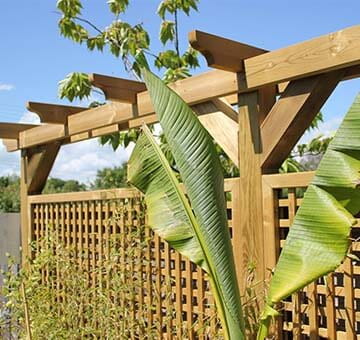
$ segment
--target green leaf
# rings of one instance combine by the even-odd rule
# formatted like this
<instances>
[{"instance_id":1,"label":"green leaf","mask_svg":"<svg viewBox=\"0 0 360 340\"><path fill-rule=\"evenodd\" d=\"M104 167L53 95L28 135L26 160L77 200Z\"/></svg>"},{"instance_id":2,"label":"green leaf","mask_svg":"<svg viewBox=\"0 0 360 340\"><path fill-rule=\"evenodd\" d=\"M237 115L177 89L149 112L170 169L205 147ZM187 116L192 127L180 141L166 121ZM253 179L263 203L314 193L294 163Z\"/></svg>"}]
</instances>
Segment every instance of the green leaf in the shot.
<instances>
[{"instance_id":1,"label":"green leaf","mask_svg":"<svg viewBox=\"0 0 360 340\"><path fill-rule=\"evenodd\" d=\"M168 21L166 20L162 22L160 29L160 33L159 37L162 43L165 45L169 40L172 41L174 40L175 32L175 23L172 21Z\"/></svg>"},{"instance_id":2,"label":"green leaf","mask_svg":"<svg viewBox=\"0 0 360 340\"><path fill-rule=\"evenodd\" d=\"M107 2L111 11L112 12L116 15L125 12L129 4L129 0L108 0Z\"/></svg>"},{"instance_id":3,"label":"green leaf","mask_svg":"<svg viewBox=\"0 0 360 340\"><path fill-rule=\"evenodd\" d=\"M68 17L64 17L59 20L59 21L58 25L60 29L60 33L65 37L69 38L76 42L81 43L86 40L88 39L88 31L82 26L78 24L72 19Z\"/></svg>"},{"instance_id":4,"label":"green leaf","mask_svg":"<svg viewBox=\"0 0 360 340\"><path fill-rule=\"evenodd\" d=\"M225 339L244 339L243 331L244 326L237 280L229 231L227 223L226 206L224 191L224 181L220 162L211 138L189 106L173 91L168 87L157 77L149 71L144 69L143 76L153 104L169 146L170 147L184 183L191 205L199 225L199 239L202 249L206 252L212 288L225 334Z\"/></svg>"},{"instance_id":5,"label":"green leaf","mask_svg":"<svg viewBox=\"0 0 360 340\"><path fill-rule=\"evenodd\" d=\"M319 165L318 169L312 182L309 186L304 196L303 202L296 215L290 230L270 284L267 300L268 306L272 307L278 302L317 279L335 270L345 258L350 244L349 237L351 228L356 222L354 217L360 210L360 192L359 188L360 178L360 97L359 95L346 115L341 125ZM270 317L265 310L263 318L267 322Z\"/></svg>"},{"instance_id":6,"label":"green leaf","mask_svg":"<svg viewBox=\"0 0 360 340\"><path fill-rule=\"evenodd\" d=\"M76 98L82 99L89 97L92 89L90 80L89 79L88 74L84 73L79 73L75 72L67 75L65 79L61 80L59 83L59 96L61 99L66 98L70 101L72 101Z\"/></svg>"},{"instance_id":7,"label":"green leaf","mask_svg":"<svg viewBox=\"0 0 360 340\"><path fill-rule=\"evenodd\" d=\"M158 235L167 241L175 249L208 272L208 270L204 255L196 235L199 228L188 202L175 176L159 146L154 139L148 128L144 126L143 131L137 142L128 164L128 181L145 194L145 201L148 213L148 224Z\"/></svg>"},{"instance_id":8,"label":"green leaf","mask_svg":"<svg viewBox=\"0 0 360 340\"><path fill-rule=\"evenodd\" d=\"M58 0L56 5L59 10L66 16L69 17L75 17L81 14L82 5L80 1L81 0Z\"/></svg>"}]
</instances>

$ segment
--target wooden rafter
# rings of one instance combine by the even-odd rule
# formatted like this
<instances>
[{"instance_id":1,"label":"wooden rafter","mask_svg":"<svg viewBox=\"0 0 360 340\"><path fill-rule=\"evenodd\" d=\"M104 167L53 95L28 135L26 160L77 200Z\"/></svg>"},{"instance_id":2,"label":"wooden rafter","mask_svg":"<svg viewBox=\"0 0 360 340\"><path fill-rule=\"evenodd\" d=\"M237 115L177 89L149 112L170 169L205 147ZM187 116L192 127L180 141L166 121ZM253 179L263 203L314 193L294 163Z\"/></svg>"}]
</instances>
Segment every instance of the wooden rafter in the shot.
<instances>
[{"instance_id":1,"label":"wooden rafter","mask_svg":"<svg viewBox=\"0 0 360 340\"><path fill-rule=\"evenodd\" d=\"M31 129L39 125L30 124L10 123L0 123L0 138L3 139L18 139L21 132L24 131Z\"/></svg>"},{"instance_id":2,"label":"wooden rafter","mask_svg":"<svg viewBox=\"0 0 360 340\"><path fill-rule=\"evenodd\" d=\"M337 69L348 67L354 65L359 65L360 57L359 53L360 45L360 25L348 28L307 41L303 42L245 60L246 84L243 85L249 89L256 88L268 84L276 84L285 81L308 77L308 76L318 74Z\"/></svg>"},{"instance_id":3,"label":"wooden rafter","mask_svg":"<svg viewBox=\"0 0 360 340\"><path fill-rule=\"evenodd\" d=\"M341 31L292 46L245 59L245 71L241 73L228 72L220 70L215 70L173 83L171 86L188 104L193 105L221 97L249 92L255 89L262 88L268 84L277 84L282 93L286 88L289 80L294 80L298 78L305 78L312 74L320 74L333 69L346 69L342 79L350 79L360 75L360 57L357 52L360 48L360 26L355 26ZM142 121L154 121L154 112L148 92L144 91L136 94L136 104L113 102L100 107L73 114L68 117L68 125L63 124L50 129L46 126L21 132L20 137L19 147L23 149L37 145L46 144L59 139L77 140L91 137L93 130L101 131L109 126L129 127L138 125L138 118ZM234 95L229 98L235 103Z\"/></svg>"},{"instance_id":4,"label":"wooden rafter","mask_svg":"<svg viewBox=\"0 0 360 340\"><path fill-rule=\"evenodd\" d=\"M20 133L19 142L19 147L22 149L28 148L32 146L40 145L59 140L66 138L67 135L66 130L66 125L60 124L47 124L45 125L38 126Z\"/></svg>"},{"instance_id":5,"label":"wooden rafter","mask_svg":"<svg viewBox=\"0 0 360 340\"><path fill-rule=\"evenodd\" d=\"M131 121L135 120L139 117L142 121L146 120L145 116L154 114L153 109L148 91L144 91L137 95L137 105L118 102L112 102L96 108L92 108L85 111L74 114L68 117L68 126L63 125L55 127L50 130L44 126L37 130L22 133L20 139L20 148L24 149L37 145L45 144L55 140L64 139L96 129L101 129L111 125L128 123L131 128ZM207 101L211 99L228 95L237 92L237 77L234 73L217 70L204 73L203 74L179 81L170 86L191 105Z\"/></svg>"},{"instance_id":6,"label":"wooden rafter","mask_svg":"<svg viewBox=\"0 0 360 340\"><path fill-rule=\"evenodd\" d=\"M207 61L209 67L235 72L239 72L243 70L243 60L265 53L266 50L221 37L200 31L196 30L190 32L188 38L191 46L203 54Z\"/></svg>"},{"instance_id":7,"label":"wooden rafter","mask_svg":"<svg viewBox=\"0 0 360 340\"><path fill-rule=\"evenodd\" d=\"M32 112L36 113L40 118L41 122L45 123L60 124L66 124L68 116L85 110L88 108L82 107L69 106L63 105L53 104L34 102L27 102L27 109Z\"/></svg>"},{"instance_id":8,"label":"wooden rafter","mask_svg":"<svg viewBox=\"0 0 360 340\"><path fill-rule=\"evenodd\" d=\"M262 166L265 171L274 170L278 169L289 154L297 142L311 123L327 99L333 91L343 76L344 71L340 70L318 76L297 80L290 82L286 89L279 99L272 108L261 126L262 150Z\"/></svg>"},{"instance_id":9,"label":"wooden rafter","mask_svg":"<svg viewBox=\"0 0 360 340\"><path fill-rule=\"evenodd\" d=\"M18 139L3 139L3 144L8 152L18 151L19 145Z\"/></svg>"},{"instance_id":10,"label":"wooden rafter","mask_svg":"<svg viewBox=\"0 0 360 340\"><path fill-rule=\"evenodd\" d=\"M146 90L146 87L144 83L137 81L130 80L97 74L90 74L89 77L92 84L102 90L108 100L117 101L128 103L135 104L137 100L137 94Z\"/></svg>"}]
</instances>

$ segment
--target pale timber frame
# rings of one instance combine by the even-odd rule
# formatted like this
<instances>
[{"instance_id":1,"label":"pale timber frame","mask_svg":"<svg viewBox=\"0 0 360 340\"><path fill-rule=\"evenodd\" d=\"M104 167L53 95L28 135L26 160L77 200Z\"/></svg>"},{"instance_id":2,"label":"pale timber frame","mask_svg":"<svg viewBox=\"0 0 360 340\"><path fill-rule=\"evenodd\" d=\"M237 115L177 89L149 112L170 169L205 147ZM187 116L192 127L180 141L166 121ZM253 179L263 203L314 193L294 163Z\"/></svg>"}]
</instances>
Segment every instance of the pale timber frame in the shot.
<instances>
[{"instance_id":1,"label":"pale timber frame","mask_svg":"<svg viewBox=\"0 0 360 340\"><path fill-rule=\"evenodd\" d=\"M277 172L281 165L327 99L340 81L360 77L360 25L345 29L274 51L269 51L198 31L191 32L189 38L191 45L205 55L209 66L216 69L169 85L194 109L211 135L240 169L238 212L240 232L234 242L239 245L235 249L237 271L240 277L250 262L255 262L257 277L263 280L268 274L268 267L274 265L273 252L267 250L267 241L264 231L267 222L273 213L270 202L273 198L264 176ZM95 86L101 88L110 101L103 106L91 109L29 102L28 108L39 115L44 125L34 126L0 123L0 135L9 151L21 150L21 194L23 250L26 257L29 219L27 208L29 195L41 193L61 145L67 144L139 126L144 123L158 122L144 83L94 74L89 77ZM231 104L238 104L237 112Z\"/></svg>"}]
</instances>

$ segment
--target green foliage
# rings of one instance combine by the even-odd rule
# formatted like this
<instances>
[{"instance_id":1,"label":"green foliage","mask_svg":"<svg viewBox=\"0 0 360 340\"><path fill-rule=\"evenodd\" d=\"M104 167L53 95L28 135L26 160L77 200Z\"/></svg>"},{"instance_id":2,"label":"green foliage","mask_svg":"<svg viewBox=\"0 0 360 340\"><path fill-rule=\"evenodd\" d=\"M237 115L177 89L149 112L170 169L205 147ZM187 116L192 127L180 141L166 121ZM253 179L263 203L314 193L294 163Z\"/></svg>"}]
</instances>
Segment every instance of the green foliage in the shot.
<instances>
[{"instance_id":1,"label":"green foliage","mask_svg":"<svg viewBox=\"0 0 360 340\"><path fill-rule=\"evenodd\" d=\"M9 175L11 176L6 176L0 177L0 211L5 213L10 212L20 212L20 194L19 196L20 188L20 180L18 176L14 175Z\"/></svg>"},{"instance_id":2,"label":"green foliage","mask_svg":"<svg viewBox=\"0 0 360 340\"><path fill-rule=\"evenodd\" d=\"M126 187L127 185L127 165L125 162L122 166L111 168L106 168L102 169L97 172L95 180L91 185L91 189L97 190L98 189L106 189Z\"/></svg>"},{"instance_id":3,"label":"green foliage","mask_svg":"<svg viewBox=\"0 0 360 340\"><path fill-rule=\"evenodd\" d=\"M81 14L82 5L80 1L81 0L58 0L57 3L57 8L63 12L65 17L75 17L80 14Z\"/></svg>"},{"instance_id":4,"label":"green foliage","mask_svg":"<svg viewBox=\"0 0 360 340\"><path fill-rule=\"evenodd\" d=\"M129 4L129 0L108 0L107 2L112 13L113 13L116 15L118 15L126 10Z\"/></svg>"},{"instance_id":5,"label":"green foliage","mask_svg":"<svg viewBox=\"0 0 360 340\"><path fill-rule=\"evenodd\" d=\"M267 331L271 317L277 313L274 309L279 302L320 277L324 276L333 271L341 264L349 250L350 242L349 237L352 226L356 224L355 216L360 212L359 174L360 168L360 96L358 96L350 109L332 140L326 140L320 147L325 145L327 149L321 161L313 179L305 193L302 203L296 214L271 280L267 298L267 305L263 317L263 326L261 330L259 340L263 338Z\"/></svg>"},{"instance_id":6,"label":"green foliage","mask_svg":"<svg viewBox=\"0 0 360 340\"><path fill-rule=\"evenodd\" d=\"M59 95L61 99L66 98L72 101L77 98L81 99L90 97L91 92L91 84L89 79L88 74L75 72L67 75L67 77L59 83Z\"/></svg>"},{"instance_id":7,"label":"green foliage","mask_svg":"<svg viewBox=\"0 0 360 340\"><path fill-rule=\"evenodd\" d=\"M186 256L197 256L195 261L207 270L219 314L226 339L244 339L244 324L230 237L227 221L223 179L221 165L214 145L209 135L189 106L173 91L158 78L148 70L144 69L143 74L154 108L182 178L192 208L187 207L187 200L182 198L175 176L155 141L149 138L150 133L146 130L145 135L153 142L145 143L143 136L139 140L139 144L134 150L134 154L129 163L129 178L132 183L145 193L148 210L148 215L154 217L149 222L151 227L160 230L165 233L165 238L179 247L178 250ZM165 213L170 209L170 214Z\"/></svg>"},{"instance_id":8,"label":"green foliage","mask_svg":"<svg viewBox=\"0 0 360 340\"><path fill-rule=\"evenodd\" d=\"M107 0L109 9L115 16L114 20L105 28L101 29L93 23L81 16L82 4L81 0L59 0L56 4L62 15L58 23L61 35L78 43L86 43L87 48L91 51L96 50L103 51L107 46L109 52L123 61L126 70L131 71L138 77L140 73L140 68L144 67L149 68L147 56L153 57L155 66L164 72L163 79L168 83L191 76L190 70L199 66L197 52L190 47L182 54L179 47L178 28L179 23L178 14L183 13L190 16L190 10L197 10L198 0L169 0L161 1L157 12L161 19L160 33L159 37L161 42L165 45L170 42L174 44L173 49L168 48L155 54L151 52L151 43L149 35L142 24L133 25L119 18L119 15L124 14L130 4L130 0ZM74 72L70 74L59 83L59 96L70 100L87 98L93 90L86 74ZM138 133L131 131L118 134L114 134L101 138L101 144L111 144L114 150L120 146L128 145L129 142L136 140ZM171 16L173 20L168 20L166 16Z\"/></svg>"},{"instance_id":9,"label":"green foliage","mask_svg":"<svg viewBox=\"0 0 360 340\"><path fill-rule=\"evenodd\" d=\"M78 181L74 180L64 180L57 178L48 178L47 182L43 191L44 194L54 193L58 193L75 192L84 191L87 189L85 184L79 183Z\"/></svg>"},{"instance_id":10,"label":"green foliage","mask_svg":"<svg viewBox=\"0 0 360 340\"><path fill-rule=\"evenodd\" d=\"M138 255L150 253L150 231L142 222L145 216L140 212L137 216L139 223L135 229L128 215L135 212L127 208L126 202L119 202L114 218L108 222L121 226L123 233L116 233L99 245L107 251L98 261L96 266L88 265L93 250L83 244L81 251L73 246L68 244L61 238L58 227L49 225L44 236L36 242L32 244L32 248L37 255L33 260L28 260L17 274L17 265L10 257L9 262L9 270L4 273L0 293L0 338L4 340L19 339L26 339L25 314L25 301L28 307L32 338L38 340L98 339L128 339L157 340L162 326L171 323L176 312L173 300L173 282L168 278L163 279L160 293L153 284L149 293L152 299L143 301L137 298L139 291L144 289L144 282L148 282L156 275L160 275L148 259ZM181 327L182 340L190 339L189 328L186 322L173 325L170 331L176 340ZM155 310L159 301L168 308L161 321L155 317L150 324L146 317ZM150 271L138 270L140 266L151 267ZM210 319L204 322L205 328L209 322L217 322ZM212 339L221 339L220 334L216 334ZM21 286L25 286L25 297L21 291ZM134 316L140 310L142 315ZM202 329L205 338L206 330Z\"/></svg>"},{"instance_id":11,"label":"green foliage","mask_svg":"<svg viewBox=\"0 0 360 340\"><path fill-rule=\"evenodd\" d=\"M198 11L197 4L200 0L164 0L160 2L157 12L160 17L164 20L167 13L169 14L173 14L177 11L181 10L182 11L187 15L191 14L190 13L191 8L192 9Z\"/></svg>"}]
</instances>

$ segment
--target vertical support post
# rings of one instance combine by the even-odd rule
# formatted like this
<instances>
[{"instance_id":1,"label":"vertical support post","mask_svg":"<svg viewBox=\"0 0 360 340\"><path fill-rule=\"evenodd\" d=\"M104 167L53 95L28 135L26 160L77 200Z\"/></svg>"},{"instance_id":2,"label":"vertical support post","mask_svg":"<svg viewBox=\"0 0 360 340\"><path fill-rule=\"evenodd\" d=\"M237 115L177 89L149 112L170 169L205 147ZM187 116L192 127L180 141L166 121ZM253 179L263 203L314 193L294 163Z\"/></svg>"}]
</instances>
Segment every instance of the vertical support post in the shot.
<instances>
[{"instance_id":1,"label":"vertical support post","mask_svg":"<svg viewBox=\"0 0 360 340\"><path fill-rule=\"evenodd\" d=\"M30 219L30 211L28 201L28 196L32 194L38 194L42 191L60 148L60 143L56 142L55 143L43 146L44 147L29 149L25 149L21 151L21 176L20 183L21 213L21 234L22 256L22 263L25 263L26 258L31 255L29 251L29 244L31 240Z\"/></svg>"},{"instance_id":2,"label":"vertical support post","mask_svg":"<svg viewBox=\"0 0 360 340\"><path fill-rule=\"evenodd\" d=\"M261 162L262 146L260 128L262 121L266 116L275 101L275 91L271 88L265 88L258 91L243 94L239 94L239 153L240 187L240 232L242 239L242 243L239 247L242 253L240 259L237 263L239 273L247 273L249 266L254 266L255 270L255 281L265 281L264 233L263 224L263 208L262 175ZM244 286L243 280L240 279L240 288L243 292Z\"/></svg>"},{"instance_id":3,"label":"vertical support post","mask_svg":"<svg viewBox=\"0 0 360 340\"><path fill-rule=\"evenodd\" d=\"M20 190L20 198L21 220L21 235L22 259L22 263L26 263L26 258L30 255L29 252L30 233L29 228L29 215L28 198L27 169L28 159L27 150L21 150L21 167Z\"/></svg>"}]
</instances>

